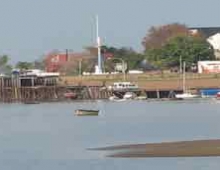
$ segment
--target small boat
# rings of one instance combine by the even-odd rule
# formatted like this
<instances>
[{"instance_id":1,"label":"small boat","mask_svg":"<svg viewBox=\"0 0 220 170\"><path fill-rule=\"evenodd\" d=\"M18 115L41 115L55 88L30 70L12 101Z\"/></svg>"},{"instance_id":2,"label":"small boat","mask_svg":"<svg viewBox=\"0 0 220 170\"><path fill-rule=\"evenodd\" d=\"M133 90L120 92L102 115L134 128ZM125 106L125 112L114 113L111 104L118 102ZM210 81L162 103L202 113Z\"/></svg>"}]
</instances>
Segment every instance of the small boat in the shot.
<instances>
[{"instance_id":1,"label":"small boat","mask_svg":"<svg viewBox=\"0 0 220 170\"><path fill-rule=\"evenodd\" d=\"M138 96L134 98L136 99L134 100L147 100L147 96Z\"/></svg>"},{"instance_id":2,"label":"small boat","mask_svg":"<svg viewBox=\"0 0 220 170\"><path fill-rule=\"evenodd\" d=\"M136 94L132 92L126 92L124 96L123 95L123 99L134 99L136 96Z\"/></svg>"},{"instance_id":3,"label":"small boat","mask_svg":"<svg viewBox=\"0 0 220 170\"><path fill-rule=\"evenodd\" d=\"M110 101L119 102L126 101L128 100L123 98L119 98L116 96L110 96L109 99Z\"/></svg>"},{"instance_id":4,"label":"small boat","mask_svg":"<svg viewBox=\"0 0 220 170\"><path fill-rule=\"evenodd\" d=\"M27 104L40 104L40 102L38 101L25 101L22 103Z\"/></svg>"},{"instance_id":5,"label":"small boat","mask_svg":"<svg viewBox=\"0 0 220 170\"><path fill-rule=\"evenodd\" d=\"M64 92L64 97L67 99L76 99L77 97L77 95L75 93L71 92L66 92L65 94Z\"/></svg>"},{"instance_id":6,"label":"small boat","mask_svg":"<svg viewBox=\"0 0 220 170\"><path fill-rule=\"evenodd\" d=\"M189 93L185 92L187 93L177 94L175 95L176 99L192 99L197 98L200 96L198 95Z\"/></svg>"},{"instance_id":7,"label":"small boat","mask_svg":"<svg viewBox=\"0 0 220 170\"><path fill-rule=\"evenodd\" d=\"M182 82L183 84L182 83L183 89L183 93L180 94L176 94L175 97L177 99L183 100L184 99L192 99L200 97L199 95L195 94L193 94L187 91L186 86L186 77L185 73L186 67L185 69L186 65L184 61L183 66L183 78Z\"/></svg>"},{"instance_id":8,"label":"small boat","mask_svg":"<svg viewBox=\"0 0 220 170\"><path fill-rule=\"evenodd\" d=\"M216 95L216 100L220 100L220 93L219 91Z\"/></svg>"},{"instance_id":9,"label":"small boat","mask_svg":"<svg viewBox=\"0 0 220 170\"><path fill-rule=\"evenodd\" d=\"M80 116L98 116L99 112L99 110L89 110L83 109L79 109L75 111L75 115Z\"/></svg>"}]
</instances>

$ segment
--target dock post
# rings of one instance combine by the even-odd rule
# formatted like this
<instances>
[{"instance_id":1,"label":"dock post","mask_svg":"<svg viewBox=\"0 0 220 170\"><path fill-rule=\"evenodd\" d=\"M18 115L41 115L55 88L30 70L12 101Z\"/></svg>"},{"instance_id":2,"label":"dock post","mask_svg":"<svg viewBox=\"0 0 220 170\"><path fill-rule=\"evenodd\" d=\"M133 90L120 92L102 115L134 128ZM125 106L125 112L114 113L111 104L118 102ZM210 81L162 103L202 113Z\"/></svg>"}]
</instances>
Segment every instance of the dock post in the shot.
<instances>
[{"instance_id":1,"label":"dock post","mask_svg":"<svg viewBox=\"0 0 220 170\"><path fill-rule=\"evenodd\" d=\"M145 93L147 100L148 98L148 93L144 91L144 95Z\"/></svg>"},{"instance_id":2,"label":"dock post","mask_svg":"<svg viewBox=\"0 0 220 170\"><path fill-rule=\"evenodd\" d=\"M160 99L160 91L158 90L156 91L157 95L157 99Z\"/></svg>"}]
</instances>

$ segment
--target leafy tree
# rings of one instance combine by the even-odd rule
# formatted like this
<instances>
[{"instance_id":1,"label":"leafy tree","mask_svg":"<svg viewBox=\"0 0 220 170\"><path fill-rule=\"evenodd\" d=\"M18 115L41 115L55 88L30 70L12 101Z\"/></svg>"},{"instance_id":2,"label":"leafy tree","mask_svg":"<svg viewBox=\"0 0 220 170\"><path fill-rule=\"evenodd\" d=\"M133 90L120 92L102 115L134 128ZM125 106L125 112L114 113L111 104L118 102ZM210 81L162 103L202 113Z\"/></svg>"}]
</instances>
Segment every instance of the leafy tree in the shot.
<instances>
[{"instance_id":1,"label":"leafy tree","mask_svg":"<svg viewBox=\"0 0 220 170\"><path fill-rule=\"evenodd\" d=\"M193 34L185 25L179 24L167 24L169 25L164 25L157 27L152 27L149 31L147 35L143 39L142 44L144 47L147 61L160 68L167 68L179 66L180 58L186 62L187 67L190 67L191 63L195 63L199 60L214 60L214 55L213 50L209 43L207 42L202 33Z\"/></svg>"},{"instance_id":2,"label":"leafy tree","mask_svg":"<svg viewBox=\"0 0 220 170\"><path fill-rule=\"evenodd\" d=\"M12 67L9 63L8 65L9 59L10 58L6 55L2 55L4 56L0 56L0 73L9 74L11 73Z\"/></svg>"},{"instance_id":3,"label":"leafy tree","mask_svg":"<svg viewBox=\"0 0 220 170\"><path fill-rule=\"evenodd\" d=\"M23 70L32 69L33 67L33 63L31 62L24 62L20 61L16 64L16 68Z\"/></svg>"},{"instance_id":4,"label":"leafy tree","mask_svg":"<svg viewBox=\"0 0 220 170\"><path fill-rule=\"evenodd\" d=\"M191 36L176 36L178 37L174 37L168 41L165 45L160 48L156 48L152 49L146 51L146 56L148 60L157 66L161 68L168 68L172 67L179 66L180 62L180 58L181 56L182 60L186 62L186 66L189 67L194 63L197 63L197 61L202 60L213 60L215 59L213 50L211 46L204 38Z\"/></svg>"},{"instance_id":5,"label":"leafy tree","mask_svg":"<svg viewBox=\"0 0 220 170\"><path fill-rule=\"evenodd\" d=\"M7 64L9 60L9 57L6 55L2 55L4 56L0 56L0 66L8 65Z\"/></svg>"},{"instance_id":6,"label":"leafy tree","mask_svg":"<svg viewBox=\"0 0 220 170\"><path fill-rule=\"evenodd\" d=\"M121 59L125 61L130 69L138 69L141 62L144 58L144 55L136 52L131 48L121 47L123 48L118 48L110 46L103 45L101 48L101 53L105 69L105 71L110 72L114 70L115 63L119 63ZM91 53L94 57L93 56L94 60L93 63L96 62L97 64L97 58L98 52L96 47L88 47L85 49Z\"/></svg>"},{"instance_id":7,"label":"leafy tree","mask_svg":"<svg viewBox=\"0 0 220 170\"><path fill-rule=\"evenodd\" d=\"M111 62L106 61L110 58L115 60L111 60L117 63L118 62L120 62L120 59L124 60L127 64L129 69L138 69L141 62L144 58L144 55L136 52L131 48L121 47L123 48L118 48L112 47L102 46L102 53L104 57L105 63L107 63L106 65L106 69L110 68L109 69L113 68Z\"/></svg>"},{"instance_id":8,"label":"leafy tree","mask_svg":"<svg viewBox=\"0 0 220 170\"><path fill-rule=\"evenodd\" d=\"M43 61L39 61L37 60L33 62L33 68L43 70L45 69L45 62Z\"/></svg>"},{"instance_id":9,"label":"leafy tree","mask_svg":"<svg viewBox=\"0 0 220 170\"><path fill-rule=\"evenodd\" d=\"M179 36L185 36L190 34L190 32L186 26L181 24L175 23L173 24L164 25L156 27L151 27L148 32L146 36L143 39L142 44L144 47L145 51L151 49L160 48L165 44L171 39L174 37Z\"/></svg>"}]
</instances>

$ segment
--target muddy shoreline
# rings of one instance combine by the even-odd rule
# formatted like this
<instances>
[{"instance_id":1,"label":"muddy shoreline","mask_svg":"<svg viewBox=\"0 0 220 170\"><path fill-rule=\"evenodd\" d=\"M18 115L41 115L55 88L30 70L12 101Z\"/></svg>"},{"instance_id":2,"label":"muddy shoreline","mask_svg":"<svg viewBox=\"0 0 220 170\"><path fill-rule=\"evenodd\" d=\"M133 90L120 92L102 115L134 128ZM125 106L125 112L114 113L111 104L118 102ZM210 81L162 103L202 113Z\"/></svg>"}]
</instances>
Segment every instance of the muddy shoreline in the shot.
<instances>
[{"instance_id":1,"label":"muddy shoreline","mask_svg":"<svg viewBox=\"0 0 220 170\"><path fill-rule=\"evenodd\" d=\"M107 157L117 157L126 158L151 157L203 157L220 156L220 139L214 139L212 140L205 140L183 141L173 142L153 143L139 144L127 145L111 146L109 147L97 148L91 150L96 150L109 152L109 154L107 154Z\"/></svg>"}]
</instances>

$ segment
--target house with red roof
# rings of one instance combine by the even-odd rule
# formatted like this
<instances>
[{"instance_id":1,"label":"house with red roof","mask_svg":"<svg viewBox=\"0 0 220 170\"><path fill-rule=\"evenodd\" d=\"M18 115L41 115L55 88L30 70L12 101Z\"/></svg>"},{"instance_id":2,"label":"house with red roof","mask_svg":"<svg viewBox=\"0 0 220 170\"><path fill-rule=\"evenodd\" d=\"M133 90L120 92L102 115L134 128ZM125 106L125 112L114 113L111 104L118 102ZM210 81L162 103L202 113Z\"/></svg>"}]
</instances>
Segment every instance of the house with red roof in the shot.
<instances>
[{"instance_id":1,"label":"house with red roof","mask_svg":"<svg viewBox=\"0 0 220 170\"><path fill-rule=\"evenodd\" d=\"M46 57L45 63L46 67L46 71L49 72L58 72L60 68L63 65L68 61L68 55L66 54L60 53L56 54L50 53L52 54L48 54Z\"/></svg>"},{"instance_id":2,"label":"house with red roof","mask_svg":"<svg viewBox=\"0 0 220 170\"><path fill-rule=\"evenodd\" d=\"M65 72L68 66L69 67L78 67L78 63L83 60L85 61L91 59L96 59L97 57L86 51L87 52L82 52L78 53L74 52L68 53L59 53L61 52L51 53L47 54L45 58L45 63L46 71L49 72Z\"/></svg>"}]
</instances>

